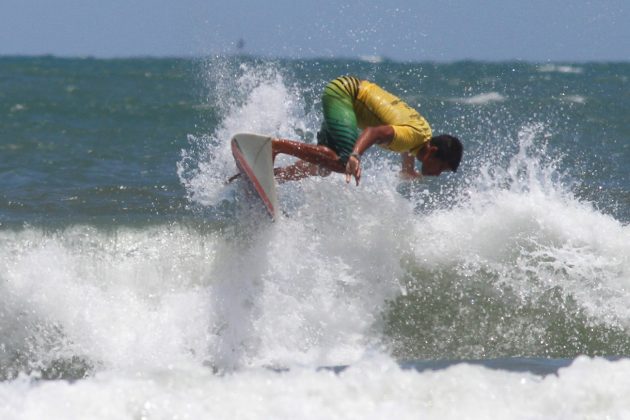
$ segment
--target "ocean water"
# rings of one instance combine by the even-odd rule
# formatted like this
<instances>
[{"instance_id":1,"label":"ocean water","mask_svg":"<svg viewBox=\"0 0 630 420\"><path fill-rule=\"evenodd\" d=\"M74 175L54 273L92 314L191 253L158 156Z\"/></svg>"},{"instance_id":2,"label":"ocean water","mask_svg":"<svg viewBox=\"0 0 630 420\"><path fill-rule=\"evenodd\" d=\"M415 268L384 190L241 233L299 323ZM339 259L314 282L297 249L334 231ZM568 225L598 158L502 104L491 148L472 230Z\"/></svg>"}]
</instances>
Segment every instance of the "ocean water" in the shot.
<instances>
[{"instance_id":1,"label":"ocean water","mask_svg":"<svg viewBox=\"0 0 630 420\"><path fill-rule=\"evenodd\" d=\"M0 419L372 418L435 419L629 418L630 414L630 83L629 63L405 63L351 60L266 60L248 57L213 57L201 59L65 59L50 57L0 57ZM397 157L374 149L365 155L362 185L347 184L340 175L279 184L281 215L273 224L244 182L224 183L236 170L229 148L229 139L236 132L253 132L313 142L321 120L320 93L327 81L344 73L370 79L400 96L426 116L436 133L453 133L462 139L466 152L458 173L409 182L399 179ZM279 156L278 165L291 163L291 157Z\"/></svg>"}]
</instances>

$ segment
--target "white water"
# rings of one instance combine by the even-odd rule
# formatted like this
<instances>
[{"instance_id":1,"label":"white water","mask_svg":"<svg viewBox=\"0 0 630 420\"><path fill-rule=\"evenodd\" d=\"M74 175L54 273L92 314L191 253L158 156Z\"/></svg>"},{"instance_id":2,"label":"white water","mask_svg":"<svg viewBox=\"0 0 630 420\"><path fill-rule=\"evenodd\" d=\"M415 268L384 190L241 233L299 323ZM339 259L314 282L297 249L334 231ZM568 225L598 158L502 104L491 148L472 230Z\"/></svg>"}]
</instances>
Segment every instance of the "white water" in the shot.
<instances>
[{"instance_id":1,"label":"white water","mask_svg":"<svg viewBox=\"0 0 630 420\"><path fill-rule=\"evenodd\" d=\"M620 323L626 327L630 326L630 308L626 305L630 298L630 226L623 225L610 216L601 213L589 203L580 202L572 195L557 168L558 162L552 162L546 153L544 139L544 125L538 124L522 128L517 139L519 146L518 153L511 158L506 169L491 162L480 165L479 173L462 192L460 204L448 211L435 212L430 217L430 223L420 225L415 237L424 236L432 246L421 251L427 265L445 266L450 262L464 266L463 272L474 273L478 270L489 270L500 275L500 280L519 291L522 297L538 295L554 287L560 287L566 295L575 298L591 317L613 325Z\"/></svg>"},{"instance_id":2,"label":"white water","mask_svg":"<svg viewBox=\"0 0 630 420\"><path fill-rule=\"evenodd\" d=\"M453 99L454 102L470 105L484 105L492 103L501 102L505 101L506 97L497 92L486 92L488 93L483 93L469 97L457 98Z\"/></svg>"},{"instance_id":3,"label":"white water","mask_svg":"<svg viewBox=\"0 0 630 420\"><path fill-rule=\"evenodd\" d=\"M553 73L553 72L569 74L581 74L585 70L581 67L565 65L545 64L546 65L541 65L538 69L539 72L548 73Z\"/></svg>"},{"instance_id":4,"label":"white water","mask_svg":"<svg viewBox=\"0 0 630 420\"><path fill-rule=\"evenodd\" d=\"M425 180L409 200L398 193L397 171L375 157L368 157L362 186L346 185L340 175L281 185L280 202L286 214L276 223L228 224L220 230L205 233L179 225L105 232L83 225L50 234L34 227L0 232L0 364L10 364L15 351L28 356L24 368L30 371L56 360L79 356L94 365L94 375L71 384L64 381L37 382L26 376L0 383L0 419L81 418L382 418L388 416L403 418L623 418L629 414L630 363L580 359L556 378L494 371L476 366L459 365L440 372L402 371L389 356L380 321L387 300L403 294L404 258L416 267L474 274L483 269L499 274L502 281L529 297L554 286L573 296L593 319L614 325L629 326L630 228L572 197L567 186L560 182L554 162L541 161L545 126L529 126L520 131L518 152L505 167L480 164L463 183L455 207L418 213L413 207L424 200L439 202L443 196L434 191L442 180ZM179 173L192 201L204 206L225 202L248 213L241 184L224 187L223 181L236 170L225 139L240 130L292 136L294 128L316 130L297 95L276 72L262 74L245 69L240 81L242 102L227 105L223 124L204 139L191 138L191 149L184 151ZM342 374L316 370L317 366L350 364ZM290 372L276 373L263 366L291 367ZM214 376L208 364L227 374Z\"/></svg>"},{"instance_id":5,"label":"white water","mask_svg":"<svg viewBox=\"0 0 630 420\"><path fill-rule=\"evenodd\" d=\"M369 419L474 419L622 419L630 416L630 361L609 362L604 360L580 358L571 366L545 378L523 373L509 373L463 364L439 371L414 372L402 370L390 360L377 358L363 361L338 374L299 367L283 374L255 368L224 376L216 376L199 369L171 369L138 374L133 372L102 372L88 379L72 384L62 381L32 383L27 376L10 382L0 383L0 418L38 420L43 418L62 419L196 419L201 418L224 419Z\"/></svg>"}]
</instances>

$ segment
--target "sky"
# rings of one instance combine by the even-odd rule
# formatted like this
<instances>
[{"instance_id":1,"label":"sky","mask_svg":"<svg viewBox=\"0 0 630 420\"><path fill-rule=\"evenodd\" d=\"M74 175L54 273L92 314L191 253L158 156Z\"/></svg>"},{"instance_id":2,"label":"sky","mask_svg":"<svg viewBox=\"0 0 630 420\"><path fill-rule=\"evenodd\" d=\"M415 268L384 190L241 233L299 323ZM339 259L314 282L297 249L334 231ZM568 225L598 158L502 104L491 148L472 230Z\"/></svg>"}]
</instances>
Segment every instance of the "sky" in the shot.
<instances>
[{"instance_id":1,"label":"sky","mask_svg":"<svg viewBox=\"0 0 630 420\"><path fill-rule=\"evenodd\" d=\"M598 61L630 61L630 0L335 0L304 1L297 0L0 0L0 55L37 55L113 57L144 56L198 56L241 53L259 56L301 58L379 56L398 61L452 61L468 59L490 61L520 60L540 62Z\"/></svg>"}]
</instances>

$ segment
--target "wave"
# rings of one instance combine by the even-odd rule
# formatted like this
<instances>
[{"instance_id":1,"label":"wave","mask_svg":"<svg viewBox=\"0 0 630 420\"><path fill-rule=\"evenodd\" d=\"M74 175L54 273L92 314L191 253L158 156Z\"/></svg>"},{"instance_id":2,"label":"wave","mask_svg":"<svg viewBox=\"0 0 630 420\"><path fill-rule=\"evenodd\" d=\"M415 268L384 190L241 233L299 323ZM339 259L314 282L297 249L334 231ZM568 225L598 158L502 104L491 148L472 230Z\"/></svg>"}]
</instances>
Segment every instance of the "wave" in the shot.
<instances>
[{"instance_id":1,"label":"wave","mask_svg":"<svg viewBox=\"0 0 630 420\"><path fill-rule=\"evenodd\" d=\"M461 98L457 98L453 99L454 102L459 103L470 105L484 105L496 102L502 102L506 100L506 97L497 92L489 92L476 95L469 97Z\"/></svg>"},{"instance_id":2,"label":"wave","mask_svg":"<svg viewBox=\"0 0 630 420\"><path fill-rule=\"evenodd\" d=\"M95 377L69 384L63 381L37 382L36 378L25 376L10 382L0 383L1 418L22 419L40 418L42 413L63 413L63 418L77 412L76 417L96 419L126 418L265 418L288 419L346 418L379 419L392 415L404 419L422 418L431 419L455 418L481 419L494 418L509 419L536 418L623 418L630 408L627 396L630 391L630 361L578 358L569 367L560 369L557 375L539 376L527 373L504 372L463 363L442 370L419 372L401 368L389 359L371 357L335 374L328 370L297 368L281 372L262 369L251 369L230 375L213 375L211 371L197 368L167 368L140 375L133 372L102 372Z\"/></svg>"},{"instance_id":3,"label":"wave","mask_svg":"<svg viewBox=\"0 0 630 420\"><path fill-rule=\"evenodd\" d=\"M376 341L371 330L378 320L384 301L399 290L393 274L400 270L393 255L398 233L387 225L377 226L362 234L364 244L357 247L351 234L341 241L337 237L340 225L321 226L313 215L310 221L288 219L265 228L239 225L223 226L220 231L201 233L179 225L148 228L138 230L122 228L110 233L79 226L52 233L30 228L20 232L2 232L0 262L2 307L0 321L5 349L0 358L0 374L8 378L23 370L52 369L65 363L70 370L124 369L131 367L151 369L166 365L209 364L219 369L232 369L247 366L325 365L350 363L362 354L371 341ZM372 247L376 242L386 246L388 241L394 241L387 253ZM382 262L380 268L365 267L364 258Z\"/></svg>"},{"instance_id":4,"label":"wave","mask_svg":"<svg viewBox=\"0 0 630 420\"><path fill-rule=\"evenodd\" d=\"M560 100L564 101L578 104L582 104L586 103L587 99L587 98L581 95L565 95L561 96Z\"/></svg>"},{"instance_id":5,"label":"wave","mask_svg":"<svg viewBox=\"0 0 630 420\"><path fill-rule=\"evenodd\" d=\"M629 349L630 312L624 306L628 298L627 285L630 280L630 228L574 197L558 172L557 164L545 157L544 126L534 125L520 130L518 151L503 168L490 158L470 180L455 206L451 209L434 211L420 224L414 236L423 239L415 243L412 273L408 278L406 294L394 303L388 316L388 334L392 337L396 354L402 358L417 357L432 358L436 353L448 357L498 357L502 355L573 356L583 353L598 354L626 354Z\"/></svg>"},{"instance_id":6,"label":"wave","mask_svg":"<svg viewBox=\"0 0 630 420\"><path fill-rule=\"evenodd\" d=\"M567 65L546 64L538 67L538 71L544 73L548 73L552 72L568 74L579 74L583 73L584 69L580 67Z\"/></svg>"},{"instance_id":7,"label":"wave","mask_svg":"<svg viewBox=\"0 0 630 420\"><path fill-rule=\"evenodd\" d=\"M544 124L523 124L514 136L501 136L500 156L471 144L462 173L412 183L399 181L397 166L379 153L366 155L363 184L357 188L335 175L279 185L280 203L283 213L276 224L267 221L238 181L226 187L223 181L236 171L227 141L233 132L250 131L288 136L316 131L317 120L305 105L304 94L276 69L240 66L234 82L219 81L216 70L209 74L223 119L207 136L191 136L179 163L179 174L194 213L213 212L213 222L191 227L184 221L140 228L75 226L53 231L35 227L0 231L0 323L4 346L0 356L0 376L13 377L19 372L60 367L78 372L209 365L220 371L267 366L284 367L352 364L371 352L389 354L398 359L477 358L514 356L573 357L578 354L627 354L630 350L630 312L627 307L630 274L630 228L575 197L555 158L544 147L549 134Z\"/></svg>"},{"instance_id":8,"label":"wave","mask_svg":"<svg viewBox=\"0 0 630 420\"><path fill-rule=\"evenodd\" d=\"M377 55L362 55L358 57L360 61L366 62L372 64L378 64L382 63L384 60L383 56Z\"/></svg>"}]
</instances>

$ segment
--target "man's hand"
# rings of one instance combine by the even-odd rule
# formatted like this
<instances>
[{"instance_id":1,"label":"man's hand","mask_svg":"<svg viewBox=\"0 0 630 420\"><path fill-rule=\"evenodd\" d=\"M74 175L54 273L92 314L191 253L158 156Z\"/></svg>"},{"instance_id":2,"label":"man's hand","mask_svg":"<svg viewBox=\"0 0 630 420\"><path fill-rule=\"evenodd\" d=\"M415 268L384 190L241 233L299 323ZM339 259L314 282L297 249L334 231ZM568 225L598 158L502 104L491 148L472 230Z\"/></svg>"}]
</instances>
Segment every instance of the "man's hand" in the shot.
<instances>
[{"instance_id":1,"label":"man's hand","mask_svg":"<svg viewBox=\"0 0 630 420\"><path fill-rule=\"evenodd\" d=\"M414 170L412 171L408 171L402 170L399 174L401 179L406 180L413 180L422 177L421 173L418 172Z\"/></svg>"},{"instance_id":2,"label":"man's hand","mask_svg":"<svg viewBox=\"0 0 630 420\"><path fill-rule=\"evenodd\" d=\"M406 152L401 154L401 161L402 165L400 175L401 179L406 180L412 180L421 177L421 174L415 170L415 161L416 157Z\"/></svg>"},{"instance_id":3,"label":"man's hand","mask_svg":"<svg viewBox=\"0 0 630 420\"><path fill-rule=\"evenodd\" d=\"M357 187L359 184L361 173L361 164L358 158L354 156L350 156L347 162L346 167L346 182L349 183L353 175L355 177Z\"/></svg>"},{"instance_id":4,"label":"man's hand","mask_svg":"<svg viewBox=\"0 0 630 420\"><path fill-rule=\"evenodd\" d=\"M392 140L395 133L393 127L390 125L380 125L382 126L368 127L363 130L357 139L353 151L348 160L346 166L346 182L349 183L353 175L355 178L358 187L361 175L361 169L360 156L368 149L375 144L388 145Z\"/></svg>"}]
</instances>

